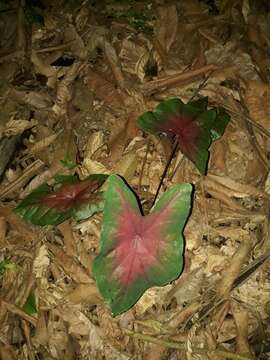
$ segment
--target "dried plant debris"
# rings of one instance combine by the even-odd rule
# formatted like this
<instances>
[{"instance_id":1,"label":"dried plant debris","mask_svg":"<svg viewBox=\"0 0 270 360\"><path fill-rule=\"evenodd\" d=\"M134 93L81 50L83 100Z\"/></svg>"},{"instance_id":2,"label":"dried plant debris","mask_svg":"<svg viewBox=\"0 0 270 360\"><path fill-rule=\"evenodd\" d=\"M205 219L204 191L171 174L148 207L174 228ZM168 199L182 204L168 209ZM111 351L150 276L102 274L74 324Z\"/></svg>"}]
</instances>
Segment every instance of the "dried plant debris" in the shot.
<instances>
[{"instance_id":1,"label":"dried plant debris","mask_svg":"<svg viewBox=\"0 0 270 360\"><path fill-rule=\"evenodd\" d=\"M270 358L270 265L269 222L270 194L270 126L270 60L270 9L268 1L242 0L137 1L133 0L75 1L11 1L0 1L0 103L1 107L0 136L0 359L124 359L202 359L254 359L265 360Z\"/></svg>"}]
</instances>

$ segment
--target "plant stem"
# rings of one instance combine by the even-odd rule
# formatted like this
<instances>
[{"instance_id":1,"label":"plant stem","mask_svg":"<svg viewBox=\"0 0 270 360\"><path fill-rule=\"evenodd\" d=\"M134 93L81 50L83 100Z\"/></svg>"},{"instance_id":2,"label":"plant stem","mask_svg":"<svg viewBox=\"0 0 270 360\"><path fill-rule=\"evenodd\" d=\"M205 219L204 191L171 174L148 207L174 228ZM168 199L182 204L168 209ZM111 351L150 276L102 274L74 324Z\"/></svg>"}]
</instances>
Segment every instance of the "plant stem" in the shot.
<instances>
[{"instance_id":1,"label":"plant stem","mask_svg":"<svg viewBox=\"0 0 270 360\"><path fill-rule=\"evenodd\" d=\"M187 351L187 346L185 343L166 340L161 339L153 337L153 336L143 334L131 331L127 329L123 329L124 333L129 336L142 340L160 345L169 348ZM192 351L195 353L205 355L209 357L209 358L214 357L237 360L251 360L251 358L238 354L223 350L211 350L204 348L192 347Z\"/></svg>"},{"instance_id":2,"label":"plant stem","mask_svg":"<svg viewBox=\"0 0 270 360\"><path fill-rule=\"evenodd\" d=\"M178 146L178 140L176 139L174 143L173 149L167 162L161 177L156 193L153 201L152 206L153 207L155 203L159 193L161 187L163 183L164 179L166 175L172 160L177 150Z\"/></svg>"}]
</instances>

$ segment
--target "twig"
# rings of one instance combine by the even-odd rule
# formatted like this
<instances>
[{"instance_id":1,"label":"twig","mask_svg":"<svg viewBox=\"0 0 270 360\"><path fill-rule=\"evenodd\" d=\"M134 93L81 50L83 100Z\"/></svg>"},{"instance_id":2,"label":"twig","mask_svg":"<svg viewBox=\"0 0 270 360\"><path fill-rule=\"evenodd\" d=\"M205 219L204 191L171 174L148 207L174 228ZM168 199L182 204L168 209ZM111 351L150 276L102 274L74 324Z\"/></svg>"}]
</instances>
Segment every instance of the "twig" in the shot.
<instances>
[{"instance_id":1,"label":"twig","mask_svg":"<svg viewBox=\"0 0 270 360\"><path fill-rule=\"evenodd\" d=\"M35 175L39 173L41 169L45 167L45 164L40 160L36 160L24 170L20 177L16 179L3 188L1 189L0 187L0 199L4 198L20 189Z\"/></svg>"},{"instance_id":2,"label":"twig","mask_svg":"<svg viewBox=\"0 0 270 360\"><path fill-rule=\"evenodd\" d=\"M5 306L7 310L14 314L19 316L23 319L29 322L35 327L36 327L37 323L37 319L34 317L28 314L21 309L15 305L7 302L2 299L0 299L0 302Z\"/></svg>"},{"instance_id":3,"label":"twig","mask_svg":"<svg viewBox=\"0 0 270 360\"><path fill-rule=\"evenodd\" d=\"M28 352L28 354L29 360L35 360L34 350L33 349L33 345L31 340L30 331L28 323L24 320L22 320L22 326L26 341Z\"/></svg>"},{"instance_id":4,"label":"twig","mask_svg":"<svg viewBox=\"0 0 270 360\"><path fill-rule=\"evenodd\" d=\"M191 97L188 102L188 103L192 101L193 101L193 100L204 87L209 79L213 73L215 71L211 71L199 85L197 89L196 89Z\"/></svg>"},{"instance_id":5,"label":"twig","mask_svg":"<svg viewBox=\"0 0 270 360\"><path fill-rule=\"evenodd\" d=\"M127 335L142 340L159 345L169 348L176 349L184 351L187 351L187 347L186 343L176 342L168 340L159 339L152 336L139 333L126 329L123 329L123 332ZM251 360L251 358L223 350L211 350L204 348L204 349L196 347L192 347L192 351L195 353L204 355L210 357L216 357L228 359L239 360Z\"/></svg>"},{"instance_id":6,"label":"twig","mask_svg":"<svg viewBox=\"0 0 270 360\"><path fill-rule=\"evenodd\" d=\"M255 128L264 135L269 138L270 138L270 132L262 126L258 124L248 116L246 114L245 119L245 120L251 124ZM230 112L231 113L238 117L238 118L242 118L240 114L239 116L239 112L233 111L232 109L228 109Z\"/></svg>"},{"instance_id":7,"label":"twig","mask_svg":"<svg viewBox=\"0 0 270 360\"><path fill-rule=\"evenodd\" d=\"M213 64L209 64L197 69L186 72L172 75L157 80L151 81L141 87L142 92L146 95L150 94L153 92L165 87L170 87L172 86L183 82L190 81L197 77L216 70L220 68L218 66Z\"/></svg>"},{"instance_id":8,"label":"twig","mask_svg":"<svg viewBox=\"0 0 270 360\"><path fill-rule=\"evenodd\" d=\"M270 254L270 250L263 255L254 260L254 261L245 267L240 273L234 282L232 286L231 292L236 288L242 286L244 282L246 282L264 263L269 260ZM226 300L223 298L217 298L217 296L214 296L208 303L203 306L199 312L198 317L195 321L201 321L207 316L215 309Z\"/></svg>"},{"instance_id":9,"label":"twig","mask_svg":"<svg viewBox=\"0 0 270 360\"><path fill-rule=\"evenodd\" d=\"M34 49L36 53L40 53L51 52L55 51L62 50L66 49L70 44L76 41L75 39L71 40L70 40L63 44L59 45L46 47L47 48Z\"/></svg>"},{"instance_id":10,"label":"twig","mask_svg":"<svg viewBox=\"0 0 270 360\"><path fill-rule=\"evenodd\" d=\"M178 141L176 138L173 149L171 153L170 157L167 162L163 172L157 189L152 205L152 208L154 205L156 200L163 182L168 170L172 160L177 150L178 146Z\"/></svg>"}]
</instances>

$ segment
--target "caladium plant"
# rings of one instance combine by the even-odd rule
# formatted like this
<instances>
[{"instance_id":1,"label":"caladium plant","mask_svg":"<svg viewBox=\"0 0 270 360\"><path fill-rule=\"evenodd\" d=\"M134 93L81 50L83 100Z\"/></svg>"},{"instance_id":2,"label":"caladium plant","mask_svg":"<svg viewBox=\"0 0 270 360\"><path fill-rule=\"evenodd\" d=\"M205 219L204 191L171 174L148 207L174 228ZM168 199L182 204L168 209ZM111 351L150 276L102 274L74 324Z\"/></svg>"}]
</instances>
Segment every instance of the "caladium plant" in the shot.
<instances>
[{"instance_id":1,"label":"caladium plant","mask_svg":"<svg viewBox=\"0 0 270 360\"><path fill-rule=\"evenodd\" d=\"M209 154L208 149L213 141L217 140L224 132L230 118L226 111L221 107L214 108L207 110L208 102L208 98L206 97L190 102L186 104L179 99L175 98L163 101L159 104L153 112L146 112L139 117L138 121L138 125L143 131L157 135L161 133L165 133L170 137L175 137L178 142L178 145L183 154L193 162L201 174L205 174L207 169L207 165Z\"/></svg>"},{"instance_id":2,"label":"caladium plant","mask_svg":"<svg viewBox=\"0 0 270 360\"><path fill-rule=\"evenodd\" d=\"M59 224L69 218L72 217L77 220L81 220L91 216L95 212L102 210L103 206L103 201L102 194L97 192L97 191L107 178L109 175L98 174L94 174L80 182L76 176L59 176L55 177L55 182L54 187L58 188L52 190L47 184L41 185L22 200L20 204L16 207L15 212L23 217L27 221L36 225L54 225Z\"/></svg>"},{"instance_id":3,"label":"caladium plant","mask_svg":"<svg viewBox=\"0 0 270 360\"><path fill-rule=\"evenodd\" d=\"M93 270L100 293L110 305L114 315L120 314L134 305L146 289L155 286L164 286L179 276L183 268L183 252L184 244L182 232L190 212L192 187L189 183L179 184L172 187L162 195L148 215L143 216L135 195L118 175L111 175L107 181L107 190L105 194L101 235L100 254L94 259Z\"/></svg>"}]
</instances>

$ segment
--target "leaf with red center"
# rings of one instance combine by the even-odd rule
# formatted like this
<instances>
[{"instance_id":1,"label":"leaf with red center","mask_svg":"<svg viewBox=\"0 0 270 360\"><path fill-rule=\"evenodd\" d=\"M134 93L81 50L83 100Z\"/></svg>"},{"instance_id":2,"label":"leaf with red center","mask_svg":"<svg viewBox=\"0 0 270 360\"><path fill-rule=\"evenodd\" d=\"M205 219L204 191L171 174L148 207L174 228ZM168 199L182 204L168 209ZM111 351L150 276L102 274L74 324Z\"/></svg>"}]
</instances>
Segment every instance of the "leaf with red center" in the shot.
<instances>
[{"instance_id":1,"label":"leaf with red center","mask_svg":"<svg viewBox=\"0 0 270 360\"><path fill-rule=\"evenodd\" d=\"M57 185L61 187L52 192L47 184L43 184L32 192L16 207L15 212L22 216L27 221L36 225L55 225L64 221L72 216L78 220L84 219L92 215L93 213L101 210L103 206L103 201L100 194L96 192L106 179L108 175L96 174L89 176L86 180L80 181L74 176L62 176L58 177Z\"/></svg>"},{"instance_id":2,"label":"leaf with red center","mask_svg":"<svg viewBox=\"0 0 270 360\"><path fill-rule=\"evenodd\" d=\"M184 244L182 232L190 211L192 187L190 184L183 184L175 185L163 195L152 209L149 215L143 216L140 210L138 202L134 194L119 176L113 175L108 178L108 186L105 197L101 235L100 253L94 261L93 270L99 290L112 309L114 316L127 310L136 303L145 290L154 286L164 286L179 276L183 267L183 252Z\"/></svg>"},{"instance_id":3,"label":"leaf with red center","mask_svg":"<svg viewBox=\"0 0 270 360\"><path fill-rule=\"evenodd\" d=\"M208 149L212 142L218 139L224 132L229 120L229 116L223 108L214 108L207 111L208 98L201 98L201 99L185 104L179 99L172 99L161 102L156 108L154 112L147 112L140 116L138 120L138 126L146 132L156 134L165 133L171 137L175 136L178 141L179 147L183 154L187 156L195 165L202 174L206 174L207 165L209 154Z\"/></svg>"}]
</instances>

